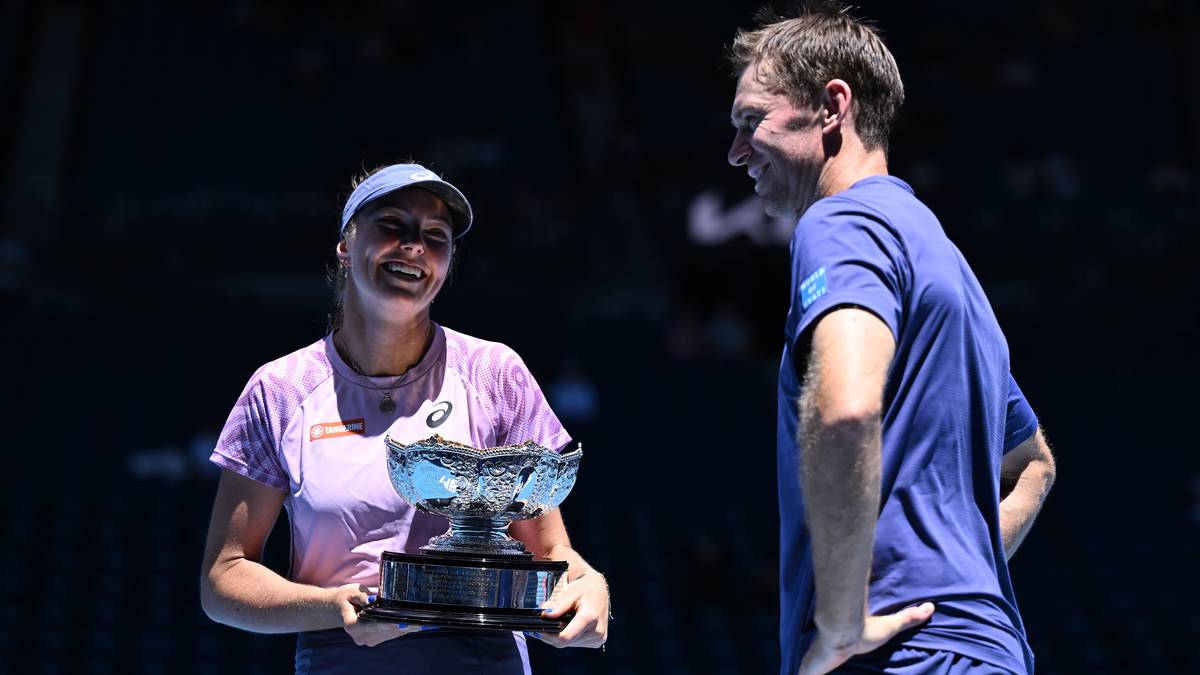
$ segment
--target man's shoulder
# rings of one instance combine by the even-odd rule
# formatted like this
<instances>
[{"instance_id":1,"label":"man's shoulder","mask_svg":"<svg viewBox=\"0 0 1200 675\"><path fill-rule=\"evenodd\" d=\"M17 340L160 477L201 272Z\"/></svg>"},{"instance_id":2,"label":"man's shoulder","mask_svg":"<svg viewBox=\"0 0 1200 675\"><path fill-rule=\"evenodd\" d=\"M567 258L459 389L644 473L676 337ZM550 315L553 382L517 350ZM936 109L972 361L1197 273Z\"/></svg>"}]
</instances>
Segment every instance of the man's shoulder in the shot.
<instances>
[{"instance_id":1,"label":"man's shoulder","mask_svg":"<svg viewBox=\"0 0 1200 675\"><path fill-rule=\"evenodd\" d=\"M911 188L903 181L892 176L883 175L868 177L853 184L850 188L818 200L805 214L806 219L811 214L817 218L827 218L842 215L867 215L886 223L890 223L893 210L897 208L910 208L921 203Z\"/></svg>"},{"instance_id":2,"label":"man's shoulder","mask_svg":"<svg viewBox=\"0 0 1200 675\"><path fill-rule=\"evenodd\" d=\"M843 191L818 200L804 213L794 233L797 239L836 237L841 229L847 227L885 230L898 241L906 241L911 237L925 236L934 231L941 231L940 222L928 207L919 200L909 185L896 177L884 175L865 178ZM928 225L937 225L935 230Z\"/></svg>"}]
</instances>

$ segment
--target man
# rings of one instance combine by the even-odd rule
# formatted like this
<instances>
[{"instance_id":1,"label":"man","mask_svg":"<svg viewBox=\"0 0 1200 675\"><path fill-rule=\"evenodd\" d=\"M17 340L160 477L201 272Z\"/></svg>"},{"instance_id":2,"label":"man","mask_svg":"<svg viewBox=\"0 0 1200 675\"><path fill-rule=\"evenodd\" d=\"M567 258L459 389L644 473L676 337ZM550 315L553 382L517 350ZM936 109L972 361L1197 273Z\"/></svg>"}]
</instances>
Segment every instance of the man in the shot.
<instances>
[{"instance_id":1,"label":"man","mask_svg":"<svg viewBox=\"0 0 1200 675\"><path fill-rule=\"evenodd\" d=\"M1033 665L1006 564L1027 533L1054 480L1054 462L1031 409L1011 377L1007 343L976 277L933 215L904 182L887 174L888 129L905 96L896 63L876 33L835 6L823 5L786 20L766 16L757 31L739 31L729 54L738 78L731 119L737 131L727 159L746 168L769 215L799 218L791 244L792 290L779 383L778 465L781 530L781 632L783 673L866 672L943 673L1031 672Z\"/></svg>"}]
</instances>

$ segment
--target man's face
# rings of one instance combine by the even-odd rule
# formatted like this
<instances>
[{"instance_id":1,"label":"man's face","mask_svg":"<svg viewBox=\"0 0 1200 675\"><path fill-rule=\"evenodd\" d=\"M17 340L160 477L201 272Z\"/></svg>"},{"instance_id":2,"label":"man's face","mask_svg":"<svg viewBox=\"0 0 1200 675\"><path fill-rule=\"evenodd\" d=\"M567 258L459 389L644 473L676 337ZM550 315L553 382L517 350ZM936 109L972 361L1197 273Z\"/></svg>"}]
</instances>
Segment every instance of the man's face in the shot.
<instances>
[{"instance_id":1,"label":"man's face","mask_svg":"<svg viewBox=\"0 0 1200 675\"><path fill-rule=\"evenodd\" d=\"M445 203L433 193L418 187L410 187L384 196L368 204L355 216L356 230L349 243L344 239L338 246L338 256L350 265L347 291L355 294L359 302L376 307L395 318L410 317L427 310L448 275L452 249L451 215Z\"/></svg>"},{"instance_id":2,"label":"man's face","mask_svg":"<svg viewBox=\"0 0 1200 675\"><path fill-rule=\"evenodd\" d=\"M770 91L759 75L759 66L753 65L744 70L739 77L731 113L731 121L737 131L727 157L732 166L746 166L748 173L755 182L755 191L762 199L765 212L774 217L799 217L818 197L818 181L825 159L822 140L821 108L797 107L786 96Z\"/></svg>"}]
</instances>

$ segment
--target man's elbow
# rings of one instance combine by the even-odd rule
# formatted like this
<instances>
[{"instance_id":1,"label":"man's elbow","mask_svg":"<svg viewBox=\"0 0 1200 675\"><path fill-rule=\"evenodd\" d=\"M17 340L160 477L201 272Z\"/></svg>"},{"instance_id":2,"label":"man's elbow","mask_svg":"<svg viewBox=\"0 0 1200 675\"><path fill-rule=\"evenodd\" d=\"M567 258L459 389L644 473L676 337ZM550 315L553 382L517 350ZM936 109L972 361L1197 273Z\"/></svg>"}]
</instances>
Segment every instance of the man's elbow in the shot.
<instances>
[{"instance_id":1,"label":"man's elbow","mask_svg":"<svg viewBox=\"0 0 1200 675\"><path fill-rule=\"evenodd\" d=\"M1045 484L1045 492L1048 492L1055 482L1057 473L1056 464L1052 456L1048 455L1044 460L1039 460L1038 465L1042 472L1042 477Z\"/></svg>"},{"instance_id":2,"label":"man's elbow","mask_svg":"<svg viewBox=\"0 0 1200 675\"><path fill-rule=\"evenodd\" d=\"M823 406L811 419L816 431L826 437L858 437L880 433L882 414L881 408L876 402L865 401L857 403L844 403L834 406Z\"/></svg>"},{"instance_id":3,"label":"man's elbow","mask_svg":"<svg viewBox=\"0 0 1200 675\"><path fill-rule=\"evenodd\" d=\"M1040 471L1045 484L1045 490L1047 493L1055 481L1057 472L1056 462L1053 454L1050 448L1043 438L1039 435L1037 446L1037 452L1034 459L1034 464Z\"/></svg>"}]
</instances>

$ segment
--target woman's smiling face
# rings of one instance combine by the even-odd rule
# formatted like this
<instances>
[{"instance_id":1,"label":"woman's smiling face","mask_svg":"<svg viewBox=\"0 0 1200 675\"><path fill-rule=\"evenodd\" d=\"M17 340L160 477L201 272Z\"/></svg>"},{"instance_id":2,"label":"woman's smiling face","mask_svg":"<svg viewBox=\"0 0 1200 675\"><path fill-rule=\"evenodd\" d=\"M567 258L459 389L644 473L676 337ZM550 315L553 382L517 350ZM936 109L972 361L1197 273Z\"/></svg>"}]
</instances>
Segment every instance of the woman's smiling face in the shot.
<instances>
[{"instance_id":1,"label":"woman's smiling face","mask_svg":"<svg viewBox=\"0 0 1200 675\"><path fill-rule=\"evenodd\" d=\"M453 231L450 211L444 201L430 191L417 187L409 187L380 197L363 207L354 218L355 228L351 236L342 240L337 247L338 258L348 269L346 289L348 306L371 312L380 311L390 319L408 319L427 311L448 276L453 248Z\"/></svg>"}]
</instances>

